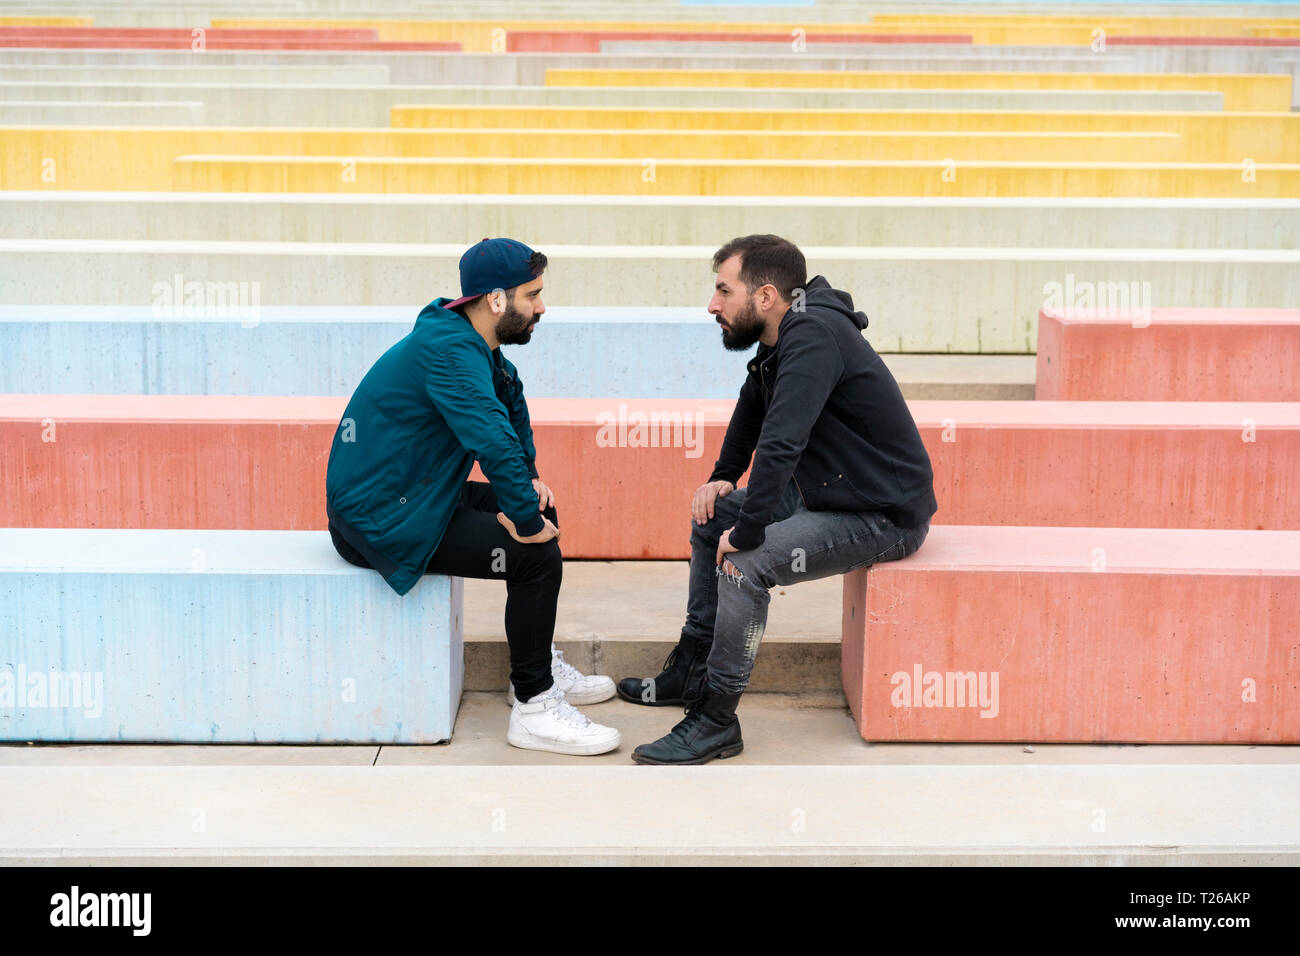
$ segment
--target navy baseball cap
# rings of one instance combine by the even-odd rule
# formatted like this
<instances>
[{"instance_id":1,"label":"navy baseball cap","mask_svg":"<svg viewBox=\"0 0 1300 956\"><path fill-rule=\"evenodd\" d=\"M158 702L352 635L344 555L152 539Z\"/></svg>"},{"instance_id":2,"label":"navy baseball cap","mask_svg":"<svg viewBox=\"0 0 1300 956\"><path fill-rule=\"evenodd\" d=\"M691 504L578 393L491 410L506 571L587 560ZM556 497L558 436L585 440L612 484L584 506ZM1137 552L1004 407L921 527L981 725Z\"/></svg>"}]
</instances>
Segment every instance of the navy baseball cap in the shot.
<instances>
[{"instance_id":1,"label":"navy baseball cap","mask_svg":"<svg viewBox=\"0 0 1300 956\"><path fill-rule=\"evenodd\" d=\"M532 281L535 277L529 263L534 251L525 244L509 238L485 238L465 252L459 261L461 297L442 306L449 310L497 289L509 289Z\"/></svg>"}]
</instances>

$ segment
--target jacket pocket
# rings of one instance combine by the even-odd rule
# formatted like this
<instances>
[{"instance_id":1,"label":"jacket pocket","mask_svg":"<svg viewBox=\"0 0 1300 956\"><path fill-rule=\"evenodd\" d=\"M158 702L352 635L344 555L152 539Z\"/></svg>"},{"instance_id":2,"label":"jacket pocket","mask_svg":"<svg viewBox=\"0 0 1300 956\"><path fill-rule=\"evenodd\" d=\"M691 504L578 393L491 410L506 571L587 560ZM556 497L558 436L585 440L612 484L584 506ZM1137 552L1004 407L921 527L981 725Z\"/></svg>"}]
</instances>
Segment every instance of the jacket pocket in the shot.
<instances>
[{"instance_id":1,"label":"jacket pocket","mask_svg":"<svg viewBox=\"0 0 1300 956\"><path fill-rule=\"evenodd\" d=\"M817 511L856 511L863 510L858 504L858 497L855 490L843 473L835 473L820 481L810 482L802 487L806 508Z\"/></svg>"},{"instance_id":2,"label":"jacket pocket","mask_svg":"<svg viewBox=\"0 0 1300 956\"><path fill-rule=\"evenodd\" d=\"M421 499L427 496L433 484L432 478L426 476L403 493L394 497L390 496L377 502L373 512L376 522L385 526L399 523L401 517L419 503Z\"/></svg>"}]
</instances>

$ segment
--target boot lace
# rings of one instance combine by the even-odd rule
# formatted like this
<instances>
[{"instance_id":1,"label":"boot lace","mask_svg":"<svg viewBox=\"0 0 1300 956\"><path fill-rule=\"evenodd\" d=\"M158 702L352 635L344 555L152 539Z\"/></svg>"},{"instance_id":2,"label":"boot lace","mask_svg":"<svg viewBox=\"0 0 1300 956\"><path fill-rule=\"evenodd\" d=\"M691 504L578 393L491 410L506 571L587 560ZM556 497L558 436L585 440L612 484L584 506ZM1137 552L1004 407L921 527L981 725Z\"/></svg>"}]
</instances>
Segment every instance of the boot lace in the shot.
<instances>
[{"instance_id":1,"label":"boot lace","mask_svg":"<svg viewBox=\"0 0 1300 956\"><path fill-rule=\"evenodd\" d=\"M698 724L703 720L704 716L702 708L702 701L697 700L687 705L684 718L673 727L670 734L685 741Z\"/></svg>"}]
</instances>

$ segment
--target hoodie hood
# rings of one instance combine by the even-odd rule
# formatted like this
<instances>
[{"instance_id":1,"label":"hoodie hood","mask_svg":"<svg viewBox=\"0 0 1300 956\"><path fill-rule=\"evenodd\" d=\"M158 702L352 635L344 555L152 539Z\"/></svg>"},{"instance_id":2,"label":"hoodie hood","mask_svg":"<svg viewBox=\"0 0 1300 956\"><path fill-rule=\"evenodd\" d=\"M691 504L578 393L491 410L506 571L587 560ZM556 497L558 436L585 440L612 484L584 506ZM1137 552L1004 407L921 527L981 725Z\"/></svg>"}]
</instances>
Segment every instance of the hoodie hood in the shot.
<instances>
[{"instance_id":1,"label":"hoodie hood","mask_svg":"<svg viewBox=\"0 0 1300 956\"><path fill-rule=\"evenodd\" d=\"M868 318L863 312L855 310L851 296L846 292L832 288L826 279L820 275L813 278L806 286L805 305L810 308L822 308L841 313L859 329L865 329L868 324Z\"/></svg>"}]
</instances>

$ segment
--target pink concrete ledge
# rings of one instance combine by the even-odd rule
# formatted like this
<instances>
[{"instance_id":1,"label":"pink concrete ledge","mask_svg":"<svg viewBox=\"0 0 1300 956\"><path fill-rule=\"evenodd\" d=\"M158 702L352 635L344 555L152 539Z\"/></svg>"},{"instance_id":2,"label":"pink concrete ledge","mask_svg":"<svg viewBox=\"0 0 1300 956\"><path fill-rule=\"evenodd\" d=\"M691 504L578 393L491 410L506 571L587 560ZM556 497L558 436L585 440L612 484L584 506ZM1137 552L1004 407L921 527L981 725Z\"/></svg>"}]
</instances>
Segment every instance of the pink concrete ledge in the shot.
<instances>
[{"instance_id":1,"label":"pink concrete ledge","mask_svg":"<svg viewBox=\"0 0 1300 956\"><path fill-rule=\"evenodd\" d=\"M852 572L843 578L842 683L859 731L868 741L1076 742L1285 744L1300 742L1300 657L1296 651L1300 612L1300 532L1155 529L935 526L921 549L907 558Z\"/></svg>"},{"instance_id":2,"label":"pink concrete ledge","mask_svg":"<svg viewBox=\"0 0 1300 956\"><path fill-rule=\"evenodd\" d=\"M939 524L1300 529L1300 509L1295 506L1295 476L1300 473L1300 403L1103 403L984 401L916 401L909 403L934 465ZM88 395L0 395L0 481L9 492L0 499L0 527L316 529L324 527L324 476L330 445L347 398ZM529 401L541 475L557 494L566 555L605 559L688 557L689 500L716 460L733 403L727 401L563 399Z\"/></svg>"},{"instance_id":3,"label":"pink concrete ledge","mask_svg":"<svg viewBox=\"0 0 1300 956\"><path fill-rule=\"evenodd\" d=\"M1076 310L1067 315L1055 310L1040 310L1035 395L1039 400L1111 401L1300 402L1300 309L1238 309L1152 309L1144 315L1100 316L1093 310Z\"/></svg>"}]
</instances>

